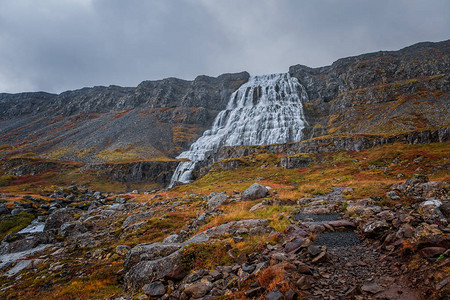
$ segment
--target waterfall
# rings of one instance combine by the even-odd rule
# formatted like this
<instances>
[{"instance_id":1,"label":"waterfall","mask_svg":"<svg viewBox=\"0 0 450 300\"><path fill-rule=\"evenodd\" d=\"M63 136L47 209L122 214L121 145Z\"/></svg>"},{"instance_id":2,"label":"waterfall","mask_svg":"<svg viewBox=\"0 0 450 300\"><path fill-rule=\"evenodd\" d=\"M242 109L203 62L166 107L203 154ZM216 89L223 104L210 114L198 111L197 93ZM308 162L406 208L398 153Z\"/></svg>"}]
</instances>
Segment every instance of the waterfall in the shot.
<instances>
[{"instance_id":1,"label":"waterfall","mask_svg":"<svg viewBox=\"0 0 450 300\"><path fill-rule=\"evenodd\" d=\"M227 108L218 114L211 129L206 131L197 141L192 144L189 150L180 154L177 158L185 158L190 161L180 162L171 179L170 188L176 181L187 183L192 182L192 174L197 162L204 160L206 152L214 151L223 146L250 145L257 145L283 143L299 141L302 139L302 130L306 123L304 116L302 102L307 100L306 90L295 78L286 73L250 77L248 82L244 84L231 95Z\"/></svg>"}]
</instances>

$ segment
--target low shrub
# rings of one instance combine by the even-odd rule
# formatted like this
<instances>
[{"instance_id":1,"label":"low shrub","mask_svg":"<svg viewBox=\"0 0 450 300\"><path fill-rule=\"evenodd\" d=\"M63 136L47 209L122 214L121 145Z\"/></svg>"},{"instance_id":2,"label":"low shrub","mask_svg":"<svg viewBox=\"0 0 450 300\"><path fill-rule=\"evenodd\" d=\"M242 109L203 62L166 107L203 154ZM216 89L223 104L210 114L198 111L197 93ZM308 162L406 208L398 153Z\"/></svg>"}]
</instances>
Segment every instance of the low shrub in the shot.
<instances>
[{"instance_id":1,"label":"low shrub","mask_svg":"<svg viewBox=\"0 0 450 300\"><path fill-rule=\"evenodd\" d=\"M16 177L18 176L10 175L4 175L0 176L0 187L8 186L10 183L12 181L18 178Z\"/></svg>"},{"instance_id":2,"label":"low shrub","mask_svg":"<svg viewBox=\"0 0 450 300\"><path fill-rule=\"evenodd\" d=\"M3 239L6 235L10 234L15 233L28 226L35 218L34 214L23 212L20 213L14 216L7 217L1 220L0 223L0 239Z\"/></svg>"}]
</instances>

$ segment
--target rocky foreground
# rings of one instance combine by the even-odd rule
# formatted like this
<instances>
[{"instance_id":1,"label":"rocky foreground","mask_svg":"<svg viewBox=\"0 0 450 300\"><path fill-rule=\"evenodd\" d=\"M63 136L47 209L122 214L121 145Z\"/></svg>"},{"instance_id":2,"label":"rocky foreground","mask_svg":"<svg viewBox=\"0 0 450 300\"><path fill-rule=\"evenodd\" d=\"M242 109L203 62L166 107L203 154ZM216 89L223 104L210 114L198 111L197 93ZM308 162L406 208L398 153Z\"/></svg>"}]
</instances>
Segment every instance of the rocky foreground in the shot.
<instances>
[{"instance_id":1,"label":"rocky foreground","mask_svg":"<svg viewBox=\"0 0 450 300\"><path fill-rule=\"evenodd\" d=\"M446 182L430 182L426 175L415 175L404 183L393 185L388 195L375 195L369 198L349 202L344 196L353 192L352 188L334 187L332 192L325 195L291 201L280 200L277 191L256 183L243 192L235 191L230 194L214 192L207 196L192 194L185 197L169 198L166 193L135 193L120 195L89 191L76 186L58 189L48 195L53 200L42 205L43 200L35 197L26 197L15 202L14 207L1 205L2 220L15 216L38 215L31 225L17 233L6 235L0 246L0 267L3 274L0 295L5 298L21 298L39 295L45 298L71 298L70 289L88 290L97 288L99 292L88 297L116 299L146 298L175 299L213 299L218 298L261 299L446 299L449 294L449 253L450 184ZM72 280L70 285L56 292L51 286ZM381 197L388 197L396 205L388 205ZM149 240L161 240L157 242L142 242L143 236Z\"/></svg>"}]
</instances>

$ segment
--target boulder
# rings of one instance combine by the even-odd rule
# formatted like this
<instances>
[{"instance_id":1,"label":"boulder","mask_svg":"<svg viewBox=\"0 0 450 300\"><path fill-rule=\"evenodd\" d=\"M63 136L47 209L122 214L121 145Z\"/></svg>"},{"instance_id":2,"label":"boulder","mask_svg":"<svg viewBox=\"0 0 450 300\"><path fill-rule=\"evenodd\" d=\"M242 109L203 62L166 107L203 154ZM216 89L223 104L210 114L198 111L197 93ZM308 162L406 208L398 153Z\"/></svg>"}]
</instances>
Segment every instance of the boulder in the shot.
<instances>
[{"instance_id":1,"label":"boulder","mask_svg":"<svg viewBox=\"0 0 450 300\"><path fill-rule=\"evenodd\" d=\"M297 287L302 290L306 290L311 288L313 283L314 283L314 279L313 276L308 275L304 275L303 277L302 275L296 283Z\"/></svg>"},{"instance_id":2,"label":"boulder","mask_svg":"<svg viewBox=\"0 0 450 300\"><path fill-rule=\"evenodd\" d=\"M399 200L400 198L400 197L399 193L395 190L391 191L390 191L386 193L386 196L390 197L392 201L393 200Z\"/></svg>"},{"instance_id":3,"label":"boulder","mask_svg":"<svg viewBox=\"0 0 450 300\"><path fill-rule=\"evenodd\" d=\"M302 274L312 275L313 274L310 268L304 263L300 262L297 267L297 271Z\"/></svg>"},{"instance_id":4,"label":"boulder","mask_svg":"<svg viewBox=\"0 0 450 300\"><path fill-rule=\"evenodd\" d=\"M372 293L370 294L375 294L380 292L384 290L385 289L376 283L365 283L365 284L361 286L361 290L365 292Z\"/></svg>"},{"instance_id":5,"label":"boulder","mask_svg":"<svg viewBox=\"0 0 450 300\"><path fill-rule=\"evenodd\" d=\"M130 225L135 223L152 217L154 213L153 211L147 211L149 212L145 212L131 215L126 218L123 223L122 226L123 229L129 226Z\"/></svg>"},{"instance_id":6,"label":"boulder","mask_svg":"<svg viewBox=\"0 0 450 300\"><path fill-rule=\"evenodd\" d=\"M265 299L268 300L279 300L284 298L283 294L277 289L275 290L270 292L266 295Z\"/></svg>"},{"instance_id":7,"label":"boulder","mask_svg":"<svg viewBox=\"0 0 450 300\"><path fill-rule=\"evenodd\" d=\"M285 245L285 252L288 253L294 252L294 253L298 250L304 245L305 239L303 238L297 238L290 242Z\"/></svg>"},{"instance_id":8,"label":"boulder","mask_svg":"<svg viewBox=\"0 0 450 300\"><path fill-rule=\"evenodd\" d=\"M124 284L125 288L129 290L134 292L138 291L146 284L150 283L155 280L162 278L167 274L171 272L177 265L180 255L178 250L168 256L160 258L155 260L147 261L141 261L129 268L129 270L124 276Z\"/></svg>"},{"instance_id":9,"label":"boulder","mask_svg":"<svg viewBox=\"0 0 450 300\"><path fill-rule=\"evenodd\" d=\"M48 217L45 223L44 230L45 231L51 230L54 229L59 229L64 223L74 221L76 215L81 213L82 211L77 209L71 208L63 208L55 211Z\"/></svg>"},{"instance_id":10,"label":"boulder","mask_svg":"<svg viewBox=\"0 0 450 300\"><path fill-rule=\"evenodd\" d=\"M10 210L7 208L5 204L0 204L0 215L5 214L10 214Z\"/></svg>"},{"instance_id":11,"label":"boulder","mask_svg":"<svg viewBox=\"0 0 450 300\"><path fill-rule=\"evenodd\" d=\"M267 205L266 205L261 202L262 203L259 203L255 205L250 208L249 212L253 212L259 210L261 210L267 207Z\"/></svg>"},{"instance_id":12,"label":"boulder","mask_svg":"<svg viewBox=\"0 0 450 300\"><path fill-rule=\"evenodd\" d=\"M379 235L389 228L389 226L385 219L381 219L383 220L376 220L368 222L364 227L363 232L363 233L369 237L375 237Z\"/></svg>"},{"instance_id":13,"label":"boulder","mask_svg":"<svg viewBox=\"0 0 450 300\"><path fill-rule=\"evenodd\" d=\"M183 279L189 272L184 266L180 265L179 266L175 266L170 272L165 275L164 276L164 280L178 281Z\"/></svg>"},{"instance_id":14,"label":"boulder","mask_svg":"<svg viewBox=\"0 0 450 300\"><path fill-rule=\"evenodd\" d=\"M144 293L149 297L159 297L164 295L166 291L166 287L162 283L158 281L159 282L155 282L148 284L146 284L143 288Z\"/></svg>"},{"instance_id":15,"label":"boulder","mask_svg":"<svg viewBox=\"0 0 450 300\"><path fill-rule=\"evenodd\" d=\"M428 247L421 249L419 252L422 257L427 258L433 258L437 257L443 253L445 252L446 248L440 247Z\"/></svg>"},{"instance_id":16,"label":"boulder","mask_svg":"<svg viewBox=\"0 0 450 300\"><path fill-rule=\"evenodd\" d=\"M206 281L207 282L198 282L188 286L185 288L184 293L185 293L195 299L196 298L200 298L204 296L212 289L212 285L210 282Z\"/></svg>"},{"instance_id":17,"label":"boulder","mask_svg":"<svg viewBox=\"0 0 450 300\"><path fill-rule=\"evenodd\" d=\"M228 200L228 196L224 193L212 193L209 195L209 199L207 203L207 208L209 209L213 209L218 207L223 204Z\"/></svg>"},{"instance_id":18,"label":"boulder","mask_svg":"<svg viewBox=\"0 0 450 300\"><path fill-rule=\"evenodd\" d=\"M163 243L178 243L182 241L182 237L181 239L180 235L176 234L174 234L167 236L163 241Z\"/></svg>"},{"instance_id":19,"label":"boulder","mask_svg":"<svg viewBox=\"0 0 450 300\"><path fill-rule=\"evenodd\" d=\"M260 184L256 183L254 183L254 184L244 191L242 195L242 198L246 200L253 200L261 198L266 197L269 193L268 189L264 186Z\"/></svg>"},{"instance_id":20,"label":"boulder","mask_svg":"<svg viewBox=\"0 0 450 300\"><path fill-rule=\"evenodd\" d=\"M176 243L169 244L163 243L149 243L147 244L140 244L132 248L127 254L125 259L124 266L126 270L130 269L134 264L144 261L152 261L169 255L180 249L184 244Z\"/></svg>"}]
</instances>

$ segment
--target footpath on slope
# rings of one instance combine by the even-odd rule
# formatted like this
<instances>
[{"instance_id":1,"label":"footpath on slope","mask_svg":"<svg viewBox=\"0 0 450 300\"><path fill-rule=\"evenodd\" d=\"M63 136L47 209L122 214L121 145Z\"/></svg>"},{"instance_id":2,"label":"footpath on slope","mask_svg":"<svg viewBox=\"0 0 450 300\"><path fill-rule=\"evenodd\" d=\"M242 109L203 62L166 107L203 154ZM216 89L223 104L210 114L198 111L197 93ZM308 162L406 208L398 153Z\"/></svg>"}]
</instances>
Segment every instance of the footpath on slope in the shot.
<instances>
[{"instance_id":1,"label":"footpath on slope","mask_svg":"<svg viewBox=\"0 0 450 300\"><path fill-rule=\"evenodd\" d=\"M343 188L335 187L332 193L311 199L309 204L302 212L295 215L295 219L305 224L309 225L309 229L317 233L315 245L326 247L328 259L317 266L317 272L310 278L300 280L303 284L302 288L307 299L340 299L344 298L355 299L421 299L420 294L407 279L403 277L400 268L400 263L394 261L392 257L382 254L377 244L360 239L355 231L355 225L351 222L344 220L342 215L336 212L336 208L341 207L345 200L342 196ZM304 198L303 202L308 201Z\"/></svg>"}]
</instances>

